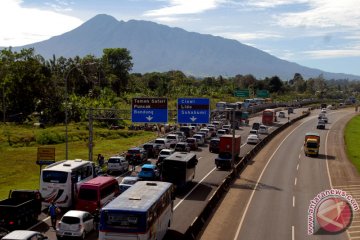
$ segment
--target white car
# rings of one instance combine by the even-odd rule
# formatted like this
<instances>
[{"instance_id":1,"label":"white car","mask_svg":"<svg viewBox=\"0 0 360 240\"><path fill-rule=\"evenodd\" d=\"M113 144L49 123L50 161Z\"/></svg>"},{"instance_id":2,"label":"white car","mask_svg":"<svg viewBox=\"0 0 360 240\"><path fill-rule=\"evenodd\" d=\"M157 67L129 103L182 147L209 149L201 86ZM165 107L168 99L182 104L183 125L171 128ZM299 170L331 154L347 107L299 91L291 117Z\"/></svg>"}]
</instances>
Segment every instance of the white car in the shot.
<instances>
[{"instance_id":1,"label":"white car","mask_svg":"<svg viewBox=\"0 0 360 240\"><path fill-rule=\"evenodd\" d=\"M220 138L221 136L226 134L227 131L224 129L219 129L218 131L217 129L216 137Z\"/></svg>"},{"instance_id":2,"label":"white car","mask_svg":"<svg viewBox=\"0 0 360 240\"><path fill-rule=\"evenodd\" d=\"M170 148L170 140L169 140L165 138L156 138L154 142L155 147L157 147L159 149Z\"/></svg>"},{"instance_id":3,"label":"white car","mask_svg":"<svg viewBox=\"0 0 360 240\"><path fill-rule=\"evenodd\" d=\"M44 240L48 239L48 237L40 233L41 232L26 230L14 230L6 235L2 238L0 239L7 240Z\"/></svg>"},{"instance_id":4,"label":"white car","mask_svg":"<svg viewBox=\"0 0 360 240\"><path fill-rule=\"evenodd\" d=\"M180 141L179 138L180 137L176 134L168 134L166 137L166 139L168 139L170 143L170 147L173 148L174 148L176 144Z\"/></svg>"},{"instance_id":5,"label":"white car","mask_svg":"<svg viewBox=\"0 0 360 240\"><path fill-rule=\"evenodd\" d=\"M326 113L327 112L326 108L322 108L321 111L321 113Z\"/></svg>"},{"instance_id":6,"label":"white car","mask_svg":"<svg viewBox=\"0 0 360 240\"><path fill-rule=\"evenodd\" d=\"M280 119L281 118L285 118L286 117L285 112L281 111L280 111L278 115Z\"/></svg>"},{"instance_id":7,"label":"white car","mask_svg":"<svg viewBox=\"0 0 360 240\"><path fill-rule=\"evenodd\" d=\"M107 163L108 171L109 172L118 172L116 171L123 172L128 171L129 165L128 161L122 156L113 156L109 158Z\"/></svg>"},{"instance_id":8,"label":"white car","mask_svg":"<svg viewBox=\"0 0 360 240\"><path fill-rule=\"evenodd\" d=\"M125 177L124 177L119 185L120 194L121 193L122 193L129 188L138 181L139 181L139 178L136 176L127 176Z\"/></svg>"},{"instance_id":9,"label":"white car","mask_svg":"<svg viewBox=\"0 0 360 240\"><path fill-rule=\"evenodd\" d=\"M259 134L268 134L268 127L264 125L260 125L258 131Z\"/></svg>"},{"instance_id":10,"label":"white car","mask_svg":"<svg viewBox=\"0 0 360 240\"><path fill-rule=\"evenodd\" d=\"M250 134L247 139L247 143L250 144L258 144L260 141L259 137L257 136L259 135L251 134Z\"/></svg>"},{"instance_id":11,"label":"white car","mask_svg":"<svg viewBox=\"0 0 360 240\"><path fill-rule=\"evenodd\" d=\"M58 239L67 239L70 237L80 237L81 239L85 239L86 235L95 229L94 221L94 217L89 212L76 210L70 210L63 215L56 228L56 235Z\"/></svg>"},{"instance_id":12,"label":"white car","mask_svg":"<svg viewBox=\"0 0 360 240\"><path fill-rule=\"evenodd\" d=\"M196 139L197 143L199 146L203 146L205 144L205 140L203 135L199 134L194 134L193 137L194 138Z\"/></svg>"},{"instance_id":13,"label":"white car","mask_svg":"<svg viewBox=\"0 0 360 240\"><path fill-rule=\"evenodd\" d=\"M174 153L175 150L173 149L162 149L159 153L159 155L157 161L159 163L161 163L163 160L164 159Z\"/></svg>"}]
</instances>

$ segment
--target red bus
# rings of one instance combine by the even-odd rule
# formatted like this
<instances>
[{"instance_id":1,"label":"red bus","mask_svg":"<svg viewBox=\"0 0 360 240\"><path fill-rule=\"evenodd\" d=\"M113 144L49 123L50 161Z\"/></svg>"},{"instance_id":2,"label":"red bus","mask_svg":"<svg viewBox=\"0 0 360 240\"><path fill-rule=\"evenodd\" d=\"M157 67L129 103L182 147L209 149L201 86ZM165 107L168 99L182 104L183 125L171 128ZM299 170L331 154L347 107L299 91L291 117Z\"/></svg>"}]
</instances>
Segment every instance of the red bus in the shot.
<instances>
[{"instance_id":1,"label":"red bus","mask_svg":"<svg viewBox=\"0 0 360 240\"><path fill-rule=\"evenodd\" d=\"M276 123L277 119L275 109L266 109L263 111L262 118L262 123L265 125L272 125L275 121Z\"/></svg>"}]
</instances>

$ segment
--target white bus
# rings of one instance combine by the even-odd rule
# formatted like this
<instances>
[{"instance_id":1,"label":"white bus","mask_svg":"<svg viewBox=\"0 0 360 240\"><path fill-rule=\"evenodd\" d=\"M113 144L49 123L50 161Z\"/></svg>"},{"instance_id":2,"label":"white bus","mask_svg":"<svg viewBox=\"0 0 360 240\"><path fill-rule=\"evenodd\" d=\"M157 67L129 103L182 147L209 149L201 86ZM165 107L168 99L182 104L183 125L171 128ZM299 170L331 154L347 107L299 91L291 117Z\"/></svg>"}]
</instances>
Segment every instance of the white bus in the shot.
<instances>
[{"instance_id":1,"label":"white bus","mask_svg":"<svg viewBox=\"0 0 360 240\"><path fill-rule=\"evenodd\" d=\"M155 239L159 240L163 239L172 222L173 210L173 184L166 182L144 181L138 181L131 187L102 208L100 213L99 240L119 240L123 239L130 240L142 240Z\"/></svg>"},{"instance_id":2,"label":"white bus","mask_svg":"<svg viewBox=\"0 0 360 240\"><path fill-rule=\"evenodd\" d=\"M56 162L48 166L41 171L40 182L40 192L43 198L43 204L45 207L49 206L52 201L54 201L58 207L64 207L66 208L74 206L77 194L80 184L95 177L95 168L93 162L77 159L75 160L67 160Z\"/></svg>"}]
</instances>

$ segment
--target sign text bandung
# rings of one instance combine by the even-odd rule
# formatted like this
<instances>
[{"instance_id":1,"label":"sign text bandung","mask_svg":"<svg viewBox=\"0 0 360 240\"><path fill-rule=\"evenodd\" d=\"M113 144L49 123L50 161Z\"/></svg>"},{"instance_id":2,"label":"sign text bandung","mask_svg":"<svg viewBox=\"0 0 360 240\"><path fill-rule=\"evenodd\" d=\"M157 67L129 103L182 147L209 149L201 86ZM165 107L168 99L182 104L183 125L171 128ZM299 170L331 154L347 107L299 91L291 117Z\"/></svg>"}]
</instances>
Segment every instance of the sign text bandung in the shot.
<instances>
[{"instance_id":1,"label":"sign text bandung","mask_svg":"<svg viewBox=\"0 0 360 240\"><path fill-rule=\"evenodd\" d=\"M166 98L133 98L132 101L132 122L143 123L164 123L168 121L168 106L167 104L168 102Z\"/></svg>"},{"instance_id":2,"label":"sign text bandung","mask_svg":"<svg viewBox=\"0 0 360 240\"><path fill-rule=\"evenodd\" d=\"M210 112L209 107L210 103L209 99L205 98L179 98L177 103L178 113L177 112L178 118L178 123L184 124L189 123L209 123Z\"/></svg>"}]
</instances>

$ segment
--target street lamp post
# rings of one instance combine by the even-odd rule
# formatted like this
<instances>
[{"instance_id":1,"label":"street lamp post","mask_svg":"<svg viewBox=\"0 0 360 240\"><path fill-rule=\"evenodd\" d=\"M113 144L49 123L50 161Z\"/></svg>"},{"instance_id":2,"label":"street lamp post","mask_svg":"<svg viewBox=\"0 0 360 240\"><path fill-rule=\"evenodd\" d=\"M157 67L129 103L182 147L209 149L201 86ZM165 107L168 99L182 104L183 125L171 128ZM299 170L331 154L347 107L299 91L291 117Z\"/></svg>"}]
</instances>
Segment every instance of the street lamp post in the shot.
<instances>
[{"instance_id":1,"label":"street lamp post","mask_svg":"<svg viewBox=\"0 0 360 240\"><path fill-rule=\"evenodd\" d=\"M79 66L77 65L75 65L68 71L64 78L65 86L65 159L68 160L68 78L71 72Z\"/></svg>"}]
</instances>

